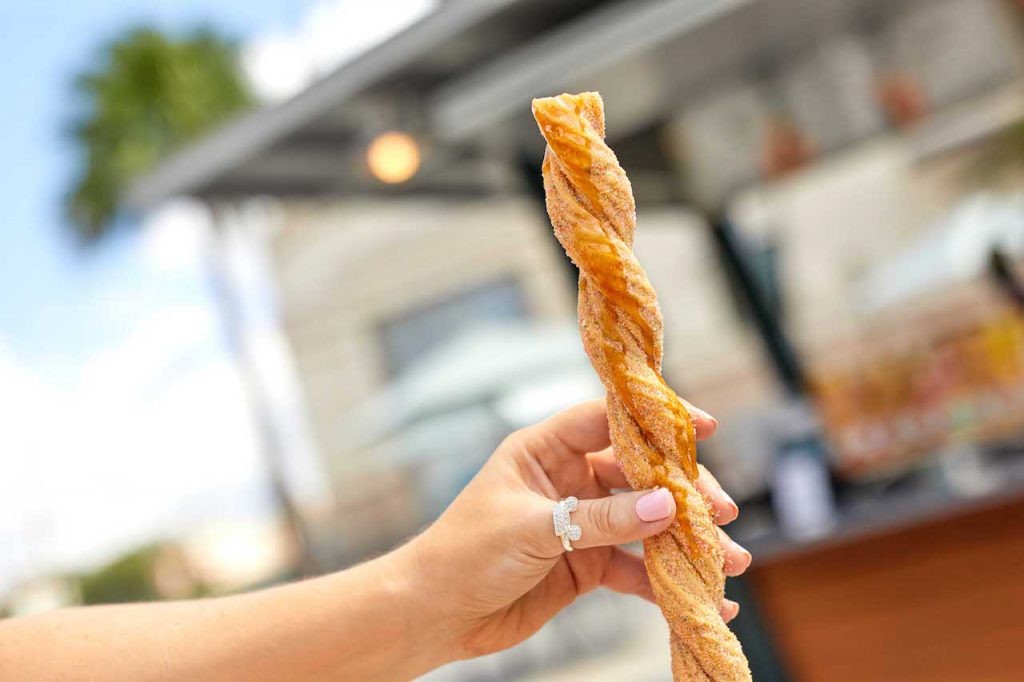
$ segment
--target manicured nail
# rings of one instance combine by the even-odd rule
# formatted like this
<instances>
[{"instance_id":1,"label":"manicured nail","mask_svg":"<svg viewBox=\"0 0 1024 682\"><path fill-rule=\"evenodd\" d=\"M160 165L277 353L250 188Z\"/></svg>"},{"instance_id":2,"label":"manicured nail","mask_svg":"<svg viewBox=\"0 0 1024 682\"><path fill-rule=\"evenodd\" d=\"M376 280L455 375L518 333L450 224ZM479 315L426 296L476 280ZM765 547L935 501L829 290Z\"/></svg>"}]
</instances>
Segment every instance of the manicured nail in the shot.
<instances>
[{"instance_id":1,"label":"manicured nail","mask_svg":"<svg viewBox=\"0 0 1024 682\"><path fill-rule=\"evenodd\" d=\"M718 420L714 417L705 411L695 406L691 406L691 411L697 418L709 420L717 426Z\"/></svg>"},{"instance_id":2,"label":"manicured nail","mask_svg":"<svg viewBox=\"0 0 1024 682\"><path fill-rule=\"evenodd\" d=\"M744 570L750 566L752 562L752 554L748 550L737 543L734 543L740 551L744 558Z\"/></svg>"},{"instance_id":3,"label":"manicured nail","mask_svg":"<svg viewBox=\"0 0 1024 682\"><path fill-rule=\"evenodd\" d=\"M736 515L739 512L738 505L724 489L720 489L722 497L726 503L733 511Z\"/></svg>"},{"instance_id":4,"label":"manicured nail","mask_svg":"<svg viewBox=\"0 0 1024 682\"><path fill-rule=\"evenodd\" d=\"M673 501L671 493L666 488L659 488L639 498L634 506L638 517L645 522L652 522L661 520L670 516L673 512Z\"/></svg>"}]
</instances>

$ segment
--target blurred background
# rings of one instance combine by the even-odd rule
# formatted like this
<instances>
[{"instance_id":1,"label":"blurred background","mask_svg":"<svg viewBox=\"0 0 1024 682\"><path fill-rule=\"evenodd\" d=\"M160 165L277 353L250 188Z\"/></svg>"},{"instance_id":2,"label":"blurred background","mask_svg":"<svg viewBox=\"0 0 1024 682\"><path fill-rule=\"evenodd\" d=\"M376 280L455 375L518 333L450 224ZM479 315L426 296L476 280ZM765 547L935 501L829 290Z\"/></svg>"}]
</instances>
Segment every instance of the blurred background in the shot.
<instances>
[{"instance_id":1,"label":"blurred background","mask_svg":"<svg viewBox=\"0 0 1024 682\"><path fill-rule=\"evenodd\" d=\"M1007 0L289 0L67 0L57 6L17 2L0 9L0 155L5 161L0 250L0 616L16 616L68 605L223 594L340 568L390 548L437 517L507 433L602 391L580 346L575 323L575 271L550 233L539 176L543 145L528 109L531 97L598 89L605 100L609 141L631 178L640 214L635 250L659 293L666 324L665 376L678 392L718 417L721 428L699 453L745 510L730 532L755 554L754 566L728 590L743 606L735 625L758 680L1020 680L1024 671L1024 278L1024 2ZM656 607L598 592L583 598L527 642L509 651L435 670L428 680L669 680L667 633Z\"/></svg>"}]
</instances>

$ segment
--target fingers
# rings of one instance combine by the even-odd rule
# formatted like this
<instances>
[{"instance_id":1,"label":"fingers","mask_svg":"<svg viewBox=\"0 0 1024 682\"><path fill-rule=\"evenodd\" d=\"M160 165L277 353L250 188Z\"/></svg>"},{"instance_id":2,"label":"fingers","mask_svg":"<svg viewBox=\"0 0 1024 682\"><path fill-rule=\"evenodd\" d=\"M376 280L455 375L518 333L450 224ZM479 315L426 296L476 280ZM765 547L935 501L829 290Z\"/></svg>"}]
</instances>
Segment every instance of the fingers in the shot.
<instances>
[{"instance_id":1,"label":"fingers","mask_svg":"<svg viewBox=\"0 0 1024 682\"><path fill-rule=\"evenodd\" d=\"M694 425L697 439L702 440L710 437L715 432L718 423L715 418L703 410L694 406L685 400L680 399L687 408L689 412Z\"/></svg>"},{"instance_id":2,"label":"fingers","mask_svg":"<svg viewBox=\"0 0 1024 682\"><path fill-rule=\"evenodd\" d=\"M579 500L577 509L570 516L571 523L580 527L581 537L572 543L575 549L628 544L651 536L669 527L674 520L676 508L672 494L662 488L651 491L620 493L597 499ZM752 554L733 540L721 529L717 527L718 539L723 551L723 569L726 575L732 577L742 575L752 563ZM545 553L553 558L564 551L560 540L551 530L551 508L546 500L542 512L537 515L537 522L530 525L540 540Z\"/></svg>"},{"instance_id":3,"label":"fingers","mask_svg":"<svg viewBox=\"0 0 1024 682\"><path fill-rule=\"evenodd\" d=\"M598 451L608 446L610 441L605 400L601 398L584 402L562 411L533 427L545 440L553 439L567 451L578 454Z\"/></svg>"},{"instance_id":4,"label":"fingers","mask_svg":"<svg viewBox=\"0 0 1024 682\"><path fill-rule=\"evenodd\" d=\"M582 403L559 413L539 424L521 432L525 444L558 490L565 492L575 489L581 491L588 478L595 480L606 489L630 487L615 463L611 450L605 399L597 399ZM692 416L698 439L706 438L714 432L717 421L702 410L686 404ZM591 466L585 467L580 455L587 455Z\"/></svg>"},{"instance_id":5,"label":"fingers","mask_svg":"<svg viewBox=\"0 0 1024 682\"><path fill-rule=\"evenodd\" d=\"M572 544L578 548L627 544L653 535L666 529L673 521L676 509L673 497L667 490L661 488L650 491L621 493L598 499L580 500L578 509L572 516L572 522L581 527L582 537Z\"/></svg>"},{"instance_id":6,"label":"fingers","mask_svg":"<svg viewBox=\"0 0 1024 682\"><path fill-rule=\"evenodd\" d=\"M611 557L606 567L601 583L605 587L621 593L635 595L654 603L655 599L647 572L642 557L631 553L620 548L613 548Z\"/></svg>"},{"instance_id":7,"label":"fingers","mask_svg":"<svg viewBox=\"0 0 1024 682\"><path fill-rule=\"evenodd\" d=\"M725 525L733 521L738 517L739 511L738 506L724 490L707 468L699 464L699 474L696 484L697 489L711 502L715 523L719 525Z\"/></svg>"},{"instance_id":8,"label":"fingers","mask_svg":"<svg viewBox=\"0 0 1024 682\"><path fill-rule=\"evenodd\" d=\"M698 465L700 473L696 485L697 489L711 502L715 523L719 525L725 525L733 521L738 517L739 511L738 506L724 490L711 473L702 465ZM630 486L615 458L611 447L601 451L587 455L596 479L600 485L606 489L628 489Z\"/></svg>"},{"instance_id":9,"label":"fingers","mask_svg":"<svg viewBox=\"0 0 1024 682\"><path fill-rule=\"evenodd\" d=\"M656 602L647 572L642 557L633 554L620 548L614 548L613 553L608 563L601 582L602 586L620 593L638 596L652 603ZM741 609L739 603L729 599L723 599L720 606L720 614L724 622L728 623L736 617Z\"/></svg>"},{"instance_id":10,"label":"fingers","mask_svg":"<svg viewBox=\"0 0 1024 682\"><path fill-rule=\"evenodd\" d=\"M724 531L717 529L720 544L723 550L724 558L724 571L726 575L731 577L738 576L745 572L752 562L752 556L750 552L734 541L724 532Z\"/></svg>"},{"instance_id":11,"label":"fingers","mask_svg":"<svg viewBox=\"0 0 1024 682\"><path fill-rule=\"evenodd\" d=\"M631 492L611 495L603 498L579 500L577 509L570 514L570 524L580 528L580 538L571 542L575 549L582 549L627 544L656 534L668 528L675 518L675 503L671 494L662 487L653 491ZM536 521L530 524L530 543L545 556L553 558L562 554L564 549L560 538L554 534L552 527L552 503L546 499L543 504L537 507Z\"/></svg>"},{"instance_id":12,"label":"fingers","mask_svg":"<svg viewBox=\"0 0 1024 682\"><path fill-rule=\"evenodd\" d=\"M540 423L519 432L522 443L540 466L556 489L564 494L585 492L585 487L594 483L590 468L584 457L585 453L598 451L609 446L610 441L605 403L604 398L585 402L563 411Z\"/></svg>"},{"instance_id":13,"label":"fingers","mask_svg":"<svg viewBox=\"0 0 1024 682\"><path fill-rule=\"evenodd\" d=\"M728 623L738 615L741 606L736 602L728 599L723 599L720 609L720 613L725 623Z\"/></svg>"},{"instance_id":14,"label":"fingers","mask_svg":"<svg viewBox=\"0 0 1024 682\"><path fill-rule=\"evenodd\" d=\"M735 520L739 513L738 506L724 490L708 469L702 465L698 465L700 473L695 486L711 503L715 524L725 525ZM628 489L629 485L613 454L613 449L609 447L601 451L587 455L596 480L604 489Z\"/></svg>"},{"instance_id":15,"label":"fingers","mask_svg":"<svg viewBox=\"0 0 1024 682\"><path fill-rule=\"evenodd\" d=\"M587 456L597 482L605 489L629 489L630 486L615 457L612 448L608 447L598 452L588 454Z\"/></svg>"},{"instance_id":16,"label":"fingers","mask_svg":"<svg viewBox=\"0 0 1024 682\"><path fill-rule=\"evenodd\" d=\"M610 445L610 440L605 399L601 398L584 402L560 412L539 424L535 429L545 435L554 437L568 450L580 454L599 451ZM710 437L717 427L717 420L705 412L685 402L693 420L697 438L702 439Z\"/></svg>"}]
</instances>

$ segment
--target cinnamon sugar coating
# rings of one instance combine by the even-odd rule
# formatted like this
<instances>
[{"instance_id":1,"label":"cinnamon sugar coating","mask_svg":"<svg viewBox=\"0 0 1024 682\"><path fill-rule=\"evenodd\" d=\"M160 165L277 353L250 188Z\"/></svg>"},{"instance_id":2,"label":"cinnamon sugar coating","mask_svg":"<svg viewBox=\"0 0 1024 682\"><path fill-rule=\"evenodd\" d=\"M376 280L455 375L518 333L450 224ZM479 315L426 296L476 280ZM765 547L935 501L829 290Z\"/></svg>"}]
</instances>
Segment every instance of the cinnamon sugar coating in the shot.
<instances>
[{"instance_id":1,"label":"cinnamon sugar coating","mask_svg":"<svg viewBox=\"0 0 1024 682\"><path fill-rule=\"evenodd\" d=\"M645 562L658 603L670 627L674 679L681 680L750 681L749 668L738 641L718 614L724 591L723 555L708 504L694 486L697 474L694 428L686 407L661 376L663 323L655 292L632 252L636 208L628 178L604 139L604 106L597 92L533 100L533 113L548 144L543 164L547 208L556 236L580 271L578 313L583 346L607 390L609 424L615 455L634 490L663 486L671 491L677 503L677 521L666 531L644 542Z\"/></svg>"}]
</instances>

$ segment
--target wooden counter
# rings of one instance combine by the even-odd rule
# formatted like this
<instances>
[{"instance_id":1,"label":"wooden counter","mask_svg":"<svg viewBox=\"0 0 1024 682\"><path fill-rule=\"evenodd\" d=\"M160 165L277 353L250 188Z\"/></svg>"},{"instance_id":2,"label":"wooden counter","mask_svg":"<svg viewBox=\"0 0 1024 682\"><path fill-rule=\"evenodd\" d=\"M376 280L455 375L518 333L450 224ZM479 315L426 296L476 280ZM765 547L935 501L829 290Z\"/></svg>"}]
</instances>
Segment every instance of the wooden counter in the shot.
<instances>
[{"instance_id":1,"label":"wooden counter","mask_svg":"<svg viewBox=\"0 0 1024 682\"><path fill-rule=\"evenodd\" d=\"M945 682L1024 682L1024 494L883 531L756 561L748 574L762 615L794 680L801 682Z\"/></svg>"}]
</instances>

